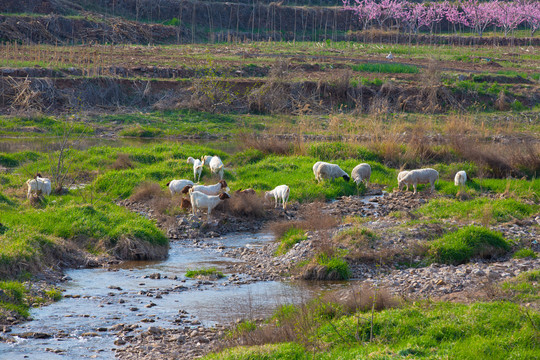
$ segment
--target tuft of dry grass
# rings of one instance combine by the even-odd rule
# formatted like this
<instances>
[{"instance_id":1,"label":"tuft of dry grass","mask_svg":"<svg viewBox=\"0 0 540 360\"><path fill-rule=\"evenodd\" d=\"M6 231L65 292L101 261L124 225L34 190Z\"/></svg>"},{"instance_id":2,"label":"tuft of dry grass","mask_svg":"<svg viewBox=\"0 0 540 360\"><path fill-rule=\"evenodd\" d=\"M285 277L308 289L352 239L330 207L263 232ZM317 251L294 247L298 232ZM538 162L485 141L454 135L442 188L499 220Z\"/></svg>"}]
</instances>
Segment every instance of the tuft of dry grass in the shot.
<instances>
[{"instance_id":1,"label":"tuft of dry grass","mask_svg":"<svg viewBox=\"0 0 540 360\"><path fill-rule=\"evenodd\" d=\"M112 169L116 170L131 169L134 167L129 156L129 154L122 153L118 153L115 162L111 165Z\"/></svg>"},{"instance_id":2,"label":"tuft of dry grass","mask_svg":"<svg viewBox=\"0 0 540 360\"><path fill-rule=\"evenodd\" d=\"M145 201L150 200L157 197L161 197L162 193L162 190L159 184L155 182L144 182L137 186L134 190L133 194L131 195L130 200L135 201Z\"/></svg>"},{"instance_id":3,"label":"tuft of dry grass","mask_svg":"<svg viewBox=\"0 0 540 360\"><path fill-rule=\"evenodd\" d=\"M338 220L334 217L328 214L323 213L319 202L313 202L315 203L308 204L300 210L298 216L300 219L292 221L282 221L270 223L269 228L279 240L290 228L296 228L308 231L327 230L333 228L338 225Z\"/></svg>"},{"instance_id":4,"label":"tuft of dry grass","mask_svg":"<svg viewBox=\"0 0 540 360\"><path fill-rule=\"evenodd\" d=\"M238 216L254 218L261 218L265 217L264 201L263 197L255 194L248 194L236 193L231 196L231 198L226 201L221 202L219 206L224 212L234 214L232 215Z\"/></svg>"}]
</instances>

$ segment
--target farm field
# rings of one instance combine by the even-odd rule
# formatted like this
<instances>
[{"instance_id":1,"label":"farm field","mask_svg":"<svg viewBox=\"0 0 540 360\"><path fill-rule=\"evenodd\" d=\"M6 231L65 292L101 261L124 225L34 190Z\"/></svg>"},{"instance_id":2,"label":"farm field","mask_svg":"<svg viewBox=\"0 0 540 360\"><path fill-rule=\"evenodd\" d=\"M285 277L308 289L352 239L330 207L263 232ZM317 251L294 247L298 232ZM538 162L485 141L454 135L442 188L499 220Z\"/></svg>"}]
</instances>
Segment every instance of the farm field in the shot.
<instances>
[{"instance_id":1,"label":"farm field","mask_svg":"<svg viewBox=\"0 0 540 360\"><path fill-rule=\"evenodd\" d=\"M24 3L9 0L0 5L0 354L13 358L186 359L329 359L388 358L531 359L540 357L540 178L540 57L535 2L496 2L422 3L364 0L353 5L329 0L273 3L127 0L123 2L52 0ZM224 183L215 186L230 197L215 199L213 211L192 213L189 189L176 189L172 179L194 180L196 168L187 158L201 159L207 154L221 158ZM319 181L315 162L336 163L347 175ZM401 171L434 168L438 177L420 183L413 194L414 172L398 182ZM289 188L286 206L275 206L270 190L285 183ZM490 13L490 23L480 25L469 18L468 5ZM359 163L370 165L369 181L348 180ZM221 178L205 163L199 184L214 185ZM455 178L457 171L466 171L466 181L460 185ZM500 13L515 14L516 24Z\"/></svg>"}]
</instances>

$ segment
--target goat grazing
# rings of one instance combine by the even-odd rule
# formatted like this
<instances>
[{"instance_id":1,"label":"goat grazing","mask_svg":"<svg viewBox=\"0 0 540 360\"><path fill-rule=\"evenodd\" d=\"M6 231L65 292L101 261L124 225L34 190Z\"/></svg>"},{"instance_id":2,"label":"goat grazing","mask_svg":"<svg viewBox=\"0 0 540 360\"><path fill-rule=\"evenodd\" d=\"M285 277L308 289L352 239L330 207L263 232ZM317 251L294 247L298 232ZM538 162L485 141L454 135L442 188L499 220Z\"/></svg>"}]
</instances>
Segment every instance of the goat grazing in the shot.
<instances>
[{"instance_id":1,"label":"goat grazing","mask_svg":"<svg viewBox=\"0 0 540 360\"><path fill-rule=\"evenodd\" d=\"M354 168L351 173L351 176L354 182L358 185L363 181L366 183L366 189L368 185L370 180L371 172L371 168L369 164L365 163L361 163Z\"/></svg>"},{"instance_id":2,"label":"goat grazing","mask_svg":"<svg viewBox=\"0 0 540 360\"><path fill-rule=\"evenodd\" d=\"M410 171L402 171L397 174L398 185L398 189L401 190L401 185L399 185L401 181L409 172ZM403 184L406 185L406 191L408 191L408 184Z\"/></svg>"},{"instance_id":3,"label":"goat grazing","mask_svg":"<svg viewBox=\"0 0 540 360\"><path fill-rule=\"evenodd\" d=\"M26 183L28 187L27 198L30 198L32 191L36 192L40 191L44 195L50 195L52 189L51 182L48 178L43 178L40 173L37 173L34 179L30 179L26 181Z\"/></svg>"},{"instance_id":4,"label":"goat grazing","mask_svg":"<svg viewBox=\"0 0 540 360\"><path fill-rule=\"evenodd\" d=\"M415 195L417 192L417 184L425 184L430 183L431 187L430 193L432 193L435 187L435 183L439 178L439 172L431 168L427 168L423 169L419 169L411 171L402 178L398 183L398 187L401 188L402 184L413 185Z\"/></svg>"},{"instance_id":5,"label":"goat grazing","mask_svg":"<svg viewBox=\"0 0 540 360\"><path fill-rule=\"evenodd\" d=\"M324 162L320 162L316 168L317 162L314 167L315 176L318 182L322 181L324 179L331 179L332 181L336 178L341 177L348 182L350 179L349 175L338 166L339 165Z\"/></svg>"},{"instance_id":6,"label":"goat grazing","mask_svg":"<svg viewBox=\"0 0 540 360\"><path fill-rule=\"evenodd\" d=\"M457 186L464 187L466 183L467 179L467 176L465 171L460 171L456 173L454 180L455 186Z\"/></svg>"},{"instance_id":7,"label":"goat grazing","mask_svg":"<svg viewBox=\"0 0 540 360\"><path fill-rule=\"evenodd\" d=\"M182 180L173 180L166 184L169 188L172 196L176 193L181 193L184 188L188 185L192 185L193 187L194 183L192 181L184 179L180 179Z\"/></svg>"},{"instance_id":8,"label":"goat grazing","mask_svg":"<svg viewBox=\"0 0 540 360\"><path fill-rule=\"evenodd\" d=\"M197 183L200 182L200 179L204 165L202 161L198 159L194 159L193 157L188 157L187 162L193 165L194 179Z\"/></svg>"},{"instance_id":9,"label":"goat grazing","mask_svg":"<svg viewBox=\"0 0 540 360\"><path fill-rule=\"evenodd\" d=\"M221 181L223 179L224 171L223 169L224 167L222 160L217 156L210 156L206 155L201 158L202 162L203 161L204 165L208 165L210 168L211 172L219 175Z\"/></svg>"},{"instance_id":10,"label":"goat grazing","mask_svg":"<svg viewBox=\"0 0 540 360\"><path fill-rule=\"evenodd\" d=\"M186 194L188 193L190 188L193 188L193 191L196 191L201 192L207 195L212 195L210 196L218 195L223 192L227 192L230 190L225 180L220 180L217 184L211 185L188 185L184 187L181 192L182 194Z\"/></svg>"},{"instance_id":11,"label":"goat grazing","mask_svg":"<svg viewBox=\"0 0 540 360\"><path fill-rule=\"evenodd\" d=\"M286 205L289 198L290 188L286 185L279 185L272 190L265 193L265 199L270 199L268 198L273 197L275 200L275 208L277 208L280 201L282 202L284 211L286 209Z\"/></svg>"}]
</instances>

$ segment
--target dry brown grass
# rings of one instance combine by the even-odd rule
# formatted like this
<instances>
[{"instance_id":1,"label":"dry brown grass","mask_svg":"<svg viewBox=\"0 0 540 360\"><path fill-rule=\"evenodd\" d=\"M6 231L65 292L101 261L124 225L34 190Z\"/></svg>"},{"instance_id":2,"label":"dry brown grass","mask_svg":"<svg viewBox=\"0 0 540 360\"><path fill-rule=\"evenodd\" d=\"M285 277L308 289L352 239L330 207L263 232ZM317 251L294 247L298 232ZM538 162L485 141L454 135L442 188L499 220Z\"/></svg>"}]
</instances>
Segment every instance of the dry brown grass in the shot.
<instances>
[{"instance_id":1,"label":"dry brown grass","mask_svg":"<svg viewBox=\"0 0 540 360\"><path fill-rule=\"evenodd\" d=\"M248 194L236 193L232 194L231 198L225 201L221 202L219 206L225 213L229 213L238 216L252 218L261 218L265 217L264 201L263 197L255 194Z\"/></svg>"},{"instance_id":2,"label":"dry brown grass","mask_svg":"<svg viewBox=\"0 0 540 360\"><path fill-rule=\"evenodd\" d=\"M290 228L298 228L307 231L327 230L335 227L340 222L336 218L328 214L323 213L321 210L321 205L318 201L313 203L308 204L299 211L298 217L299 219L291 221L281 221L272 223L268 225L269 228L279 240Z\"/></svg>"},{"instance_id":3,"label":"dry brown grass","mask_svg":"<svg viewBox=\"0 0 540 360\"><path fill-rule=\"evenodd\" d=\"M239 142L244 149L255 149L260 151L266 154L289 155L293 153L295 148L295 144L289 141L284 140L274 136L257 136L254 134L241 133L238 138Z\"/></svg>"},{"instance_id":4,"label":"dry brown grass","mask_svg":"<svg viewBox=\"0 0 540 360\"><path fill-rule=\"evenodd\" d=\"M143 182L136 188L130 198L130 200L144 203L149 206L150 209L161 215L165 214L169 211L172 210L175 205L170 195L167 191L162 190L159 184L154 182Z\"/></svg>"},{"instance_id":5,"label":"dry brown grass","mask_svg":"<svg viewBox=\"0 0 540 360\"><path fill-rule=\"evenodd\" d=\"M328 293L321 297L304 303L289 310L283 312L279 311L274 316L269 323L259 325L252 331L233 331L228 339L221 344L221 348L237 346L249 346L288 342L298 342L310 348L319 348L324 346L312 336L320 325L333 321L341 316L353 314L359 311L379 311L400 306L402 302L390 294L387 290L364 286L359 287L351 286L349 289ZM358 331L358 329L351 329L351 331ZM287 306L285 310L291 308Z\"/></svg>"},{"instance_id":6,"label":"dry brown grass","mask_svg":"<svg viewBox=\"0 0 540 360\"><path fill-rule=\"evenodd\" d=\"M131 195L130 199L134 201L145 201L150 200L154 198L162 196L162 190L159 184L154 182L144 182L137 186L134 190L133 194Z\"/></svg>"},{"instance_id":7,"label":"dry brown grass","mask_svg":"<svg viewBox=\"0 0 540 360\"><path fill-rule=\"evenodd\" d=\"M115 162L111 165L112 169L116 170L131 169L134 167L131 161L129 154L122 153L118 153Z\"/></svg>"}]
</instances>

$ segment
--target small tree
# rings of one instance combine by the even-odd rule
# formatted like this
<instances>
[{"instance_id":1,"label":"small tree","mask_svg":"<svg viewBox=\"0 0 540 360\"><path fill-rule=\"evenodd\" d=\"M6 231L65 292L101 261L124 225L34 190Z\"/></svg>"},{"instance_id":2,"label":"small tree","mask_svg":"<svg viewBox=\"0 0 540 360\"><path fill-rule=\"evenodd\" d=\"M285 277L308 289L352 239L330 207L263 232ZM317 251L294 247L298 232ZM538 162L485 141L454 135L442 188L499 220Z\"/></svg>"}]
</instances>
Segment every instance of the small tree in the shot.
<instances>
[{"instance_id":1,"label":"small tree","mask_svg":"<svg viewBox=\"0 0 540 360\"><path fill-rule=\"evenodd\" d=\"M58 150L49 152L49 159L51 180L53 187L53 191L59 194L63 191L63 188L67 181L75 159L71 156L74 143L79 142L84 132L84 130L76 134L79 129L77 123L78 115L73 115L68 118L64 118L62 122L62 132Z\"/></svg>"}]
</instances>

